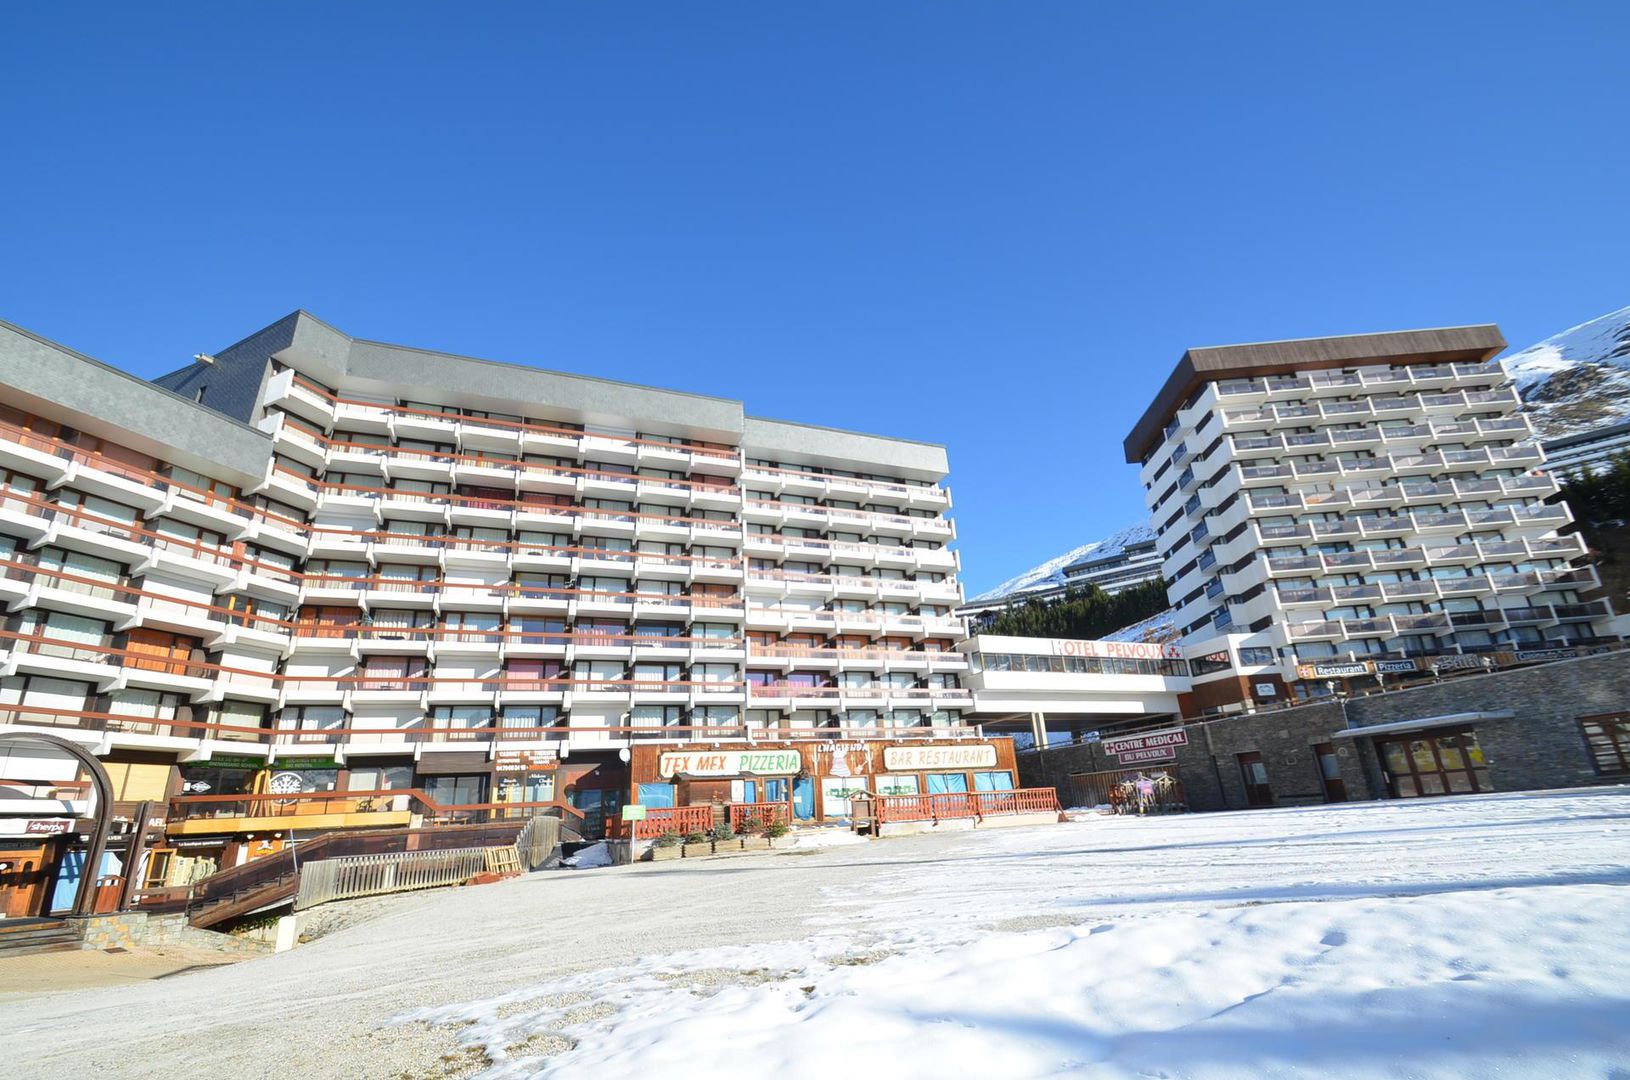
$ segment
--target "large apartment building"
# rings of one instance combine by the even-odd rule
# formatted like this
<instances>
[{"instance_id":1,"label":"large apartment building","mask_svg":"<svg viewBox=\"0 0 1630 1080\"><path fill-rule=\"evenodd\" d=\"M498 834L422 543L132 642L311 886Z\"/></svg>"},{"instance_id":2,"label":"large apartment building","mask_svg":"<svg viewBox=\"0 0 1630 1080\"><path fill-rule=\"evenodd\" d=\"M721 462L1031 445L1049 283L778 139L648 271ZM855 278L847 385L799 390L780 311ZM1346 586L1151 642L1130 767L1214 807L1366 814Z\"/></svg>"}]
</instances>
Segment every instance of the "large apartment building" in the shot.
<instances>
[{"instance_id":1,"label":"large apartment building","mask_svg":"<svg viewBox=\"0 0 1630 1080\"><path fill-rule=\"evenodd\" d=\"M1196 712L1285 702L1289 683L1303 696L1323 694L1330 679L1398 676L1546 658L1550 651L1595 642L1607 633L1610 609L1588 595L1600 585L1578 535L1557 535L1573 520L1566 505L1548 501L1558 490L1509 379L1494 358L1506 345L1496 326L1485 325L1188 350L1124 443L1127 460L1138 465L1157 532L1169 594L1194 672Z\"/></svg>"},{"instance_id":2,"label":"large apartment building","mask_svg":"<svg viewBox=\"0 0 1630 1080\"><path fill-rule=\"evenodd\" d=\"M0 585L9 609L0 640L0 726L52 730L96 747L125 811L144 799L169 808L165 842L176 866L220 867L275 849L289 829L457 820L500 805L567 807L585 836L615 830L621 805L766 804L797 820L818 821L841 811L872 746L969 739L958 569L943 447L747 416L738 402L357 340L299 312L151 384L0 323ZM926 789L933 781L908 771L889 790ZM1013 775L958 781L1012 787Z\"/></svg>"}]
</instances>

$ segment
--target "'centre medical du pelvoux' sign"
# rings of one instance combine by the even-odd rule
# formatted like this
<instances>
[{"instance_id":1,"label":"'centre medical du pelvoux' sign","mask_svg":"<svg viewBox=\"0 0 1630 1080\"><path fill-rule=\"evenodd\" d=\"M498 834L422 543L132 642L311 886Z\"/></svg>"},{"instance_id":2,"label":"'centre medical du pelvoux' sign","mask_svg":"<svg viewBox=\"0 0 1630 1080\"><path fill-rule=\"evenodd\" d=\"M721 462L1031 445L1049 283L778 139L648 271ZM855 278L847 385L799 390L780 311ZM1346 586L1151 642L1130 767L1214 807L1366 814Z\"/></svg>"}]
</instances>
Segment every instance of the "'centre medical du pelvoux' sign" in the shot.
<instances>
[{"instance_id":1,"label":"'centre medical du pelvoux' sign","mask_svg":"<svg viewBox=\"0 0 1630 1080\"><path fill-rule=\"evenodd\" d=\"M1185 729L1176 728L1104 740L1099 744L1105 752L1114 756L1123 764L1174 760L1177 748L1188 744L1188 735Z\"/></svg>"}]
</instances>

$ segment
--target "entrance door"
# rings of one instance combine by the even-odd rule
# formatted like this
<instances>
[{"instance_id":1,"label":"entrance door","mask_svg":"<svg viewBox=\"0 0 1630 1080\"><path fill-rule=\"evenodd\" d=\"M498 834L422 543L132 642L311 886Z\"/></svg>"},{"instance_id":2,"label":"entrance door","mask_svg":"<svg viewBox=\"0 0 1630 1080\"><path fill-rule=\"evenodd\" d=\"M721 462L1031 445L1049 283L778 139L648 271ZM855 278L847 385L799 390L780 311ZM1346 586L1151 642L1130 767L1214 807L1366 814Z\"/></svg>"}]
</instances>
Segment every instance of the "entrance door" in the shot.
<instances>
[{"instance_id":1,"label":"entrance door","mask_svg":"<svg viewBox=\"0 0 1630 1080\"><path fill-rule=\"evenodd\" d=\"M1340 775L1338 759L1332 743L1321 743L1314 746L1314 752L1326 803L1345 802L1347 799L1344 782Z\"/></svg>"},{"instance_id":2,"label":"entrance door","mask_svg":"<svg viewBox=\"0 0 1630 1080\"><path fill-rule=\"evenodd\" d=\"M812 821L815 815L814 783L812 777L797 777L793 785L792 800L794 817L801 821Z\"/></svg>"},{"instance_id":3,"label":"entrance door","mask_svg":"<svg viewBox=\"0 0 1630 1080\"><path fill-rule=\"evenodd\" d=\"M1253 752L1236 755L1241 772L1248 806L1253 808L1273 806L1273 797L1266 768L1260 753Z\"/></svg>"},{"instance_id":4,"label":"entrance door","mask_svg":"<svg viewBox=\"0 0 1630 1080\"><path fill-rule=\"evenodd\" d=\"M1376 746L1393 798L1408 798L1493 791L1483 753L1472 729L1455 731L1423 733L1400 739L1376 740Z\"/></svg>"},{"instance_id":5,"label":"entrance door","mask_svg":"<svg viewBox=\"0 0 1630 1080\"><path fill-rule=\"evenodd\" d=\"M33 917L46 914L45 905L49 882L52 843L28 847L0 848L0 916L7 918Z\"/></svg>"}]
</instances>

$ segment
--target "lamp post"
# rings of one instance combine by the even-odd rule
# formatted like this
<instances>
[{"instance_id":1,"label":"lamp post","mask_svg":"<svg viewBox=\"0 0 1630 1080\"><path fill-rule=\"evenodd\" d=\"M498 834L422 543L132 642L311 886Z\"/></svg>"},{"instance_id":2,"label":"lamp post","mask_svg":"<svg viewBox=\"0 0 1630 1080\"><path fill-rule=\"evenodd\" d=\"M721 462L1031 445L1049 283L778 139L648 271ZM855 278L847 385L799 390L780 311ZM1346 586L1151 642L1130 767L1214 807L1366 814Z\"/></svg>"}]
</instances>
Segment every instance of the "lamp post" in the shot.
<instances>
[{"instance_id":1,"label":"lamp post","mask_svg":"<svg viewBox=\"0 0 1630 1080\"><path fill-rule=\"evenodd\" d=\"M1351 727L1346 707L1347 696L1345 692L1336 690L1336 680L1327 680L1327 686L1338 702L1342 721L1342 728L1347 728Z\"/></svg>"}]
</instances>

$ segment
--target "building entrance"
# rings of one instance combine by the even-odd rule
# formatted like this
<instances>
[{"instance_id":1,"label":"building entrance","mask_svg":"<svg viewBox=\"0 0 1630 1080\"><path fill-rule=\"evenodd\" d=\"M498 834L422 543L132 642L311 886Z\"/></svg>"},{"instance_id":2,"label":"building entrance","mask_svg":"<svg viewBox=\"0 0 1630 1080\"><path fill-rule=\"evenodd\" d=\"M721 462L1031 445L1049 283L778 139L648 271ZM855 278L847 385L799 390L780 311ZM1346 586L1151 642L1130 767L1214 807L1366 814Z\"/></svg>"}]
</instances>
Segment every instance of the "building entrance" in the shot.
<instances>
[{"instance_id":1,"label":"building entrance","mask_svg":"<svg viewBox=\"0 0 1630 1080\"><path fill-rule=\"evenodd\" d=\"M1377 751L1393 798L1403 798L1484 792L1493 790L1483 753L1473 729L1425 732L1395 739L1376 739Z\"/></svg>"}]
</instances>

